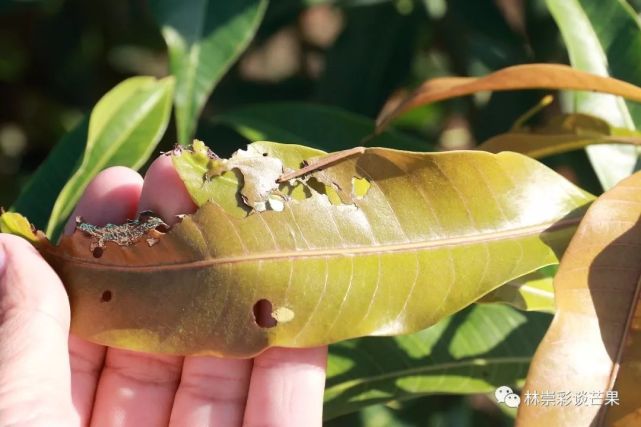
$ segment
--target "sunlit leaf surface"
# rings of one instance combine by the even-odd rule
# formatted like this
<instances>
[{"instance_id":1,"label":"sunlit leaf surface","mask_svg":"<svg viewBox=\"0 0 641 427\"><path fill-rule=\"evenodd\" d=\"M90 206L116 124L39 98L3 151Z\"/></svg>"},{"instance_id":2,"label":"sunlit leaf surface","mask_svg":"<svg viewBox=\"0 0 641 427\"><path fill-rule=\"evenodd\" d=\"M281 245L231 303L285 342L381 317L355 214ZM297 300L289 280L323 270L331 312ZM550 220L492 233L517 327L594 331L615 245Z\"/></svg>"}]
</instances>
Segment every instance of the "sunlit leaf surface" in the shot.
<instances>
[{"instance_id":1,"label":"sunlit leaf surface","mask_svg":"<svg viewBox=\"0 0 641 427\"><path fill-rule=\"evenodd\" d=\"M518 421L525 425L581 426L594 425L638 426L641 397L638 386L641 380L638 364L641 347L638 306L641 271L641 227L639 221L641 214L641 172L623 181L597 199L582 221L563 258L554 283L556 294L557 312L550 328L535 355L523 392L559 391L597 393L601 398L596 405L522 405L519 410ZM610 390L618 392L617 404L603 405Z\"/></svg>"},{"instance_id":2,"label":"sunlit leaf surface","mask_svg":"<svg viewBox=\"0 0 641 427\"><path fill-rule=\"evenodd\" d=\"M544 266L556 263L586 206L593 198L535 160L513 153L492 154L481 152L416 153L374 148L327 154L306 147L257 142L229 159L218 159L197 141L193 150L174 154L174 163L200 209L165 233L146 220L128 224L125 230L86 227L62 239L59 248L43 243L39 249L67 284L72 306L72 330L79 336L111 346L178 354L213 354L250 357L270 346L307 347L365 335L393 335L421 330L459 310L504 283ZM353 183L365 179L370 185L367 190L354 191Z\"/></svg>"},{"instance_id":3,"label":"sunlit leaf surface","mask_svg":"<svg viewBox=\"0 0 641 427\"><path fill-rule=\"evenodd\" d=\"M379 131L385 128L394 118L403 113L419 106L438 101L485 91L498 91L528 89L562 89L592 91L601 92L622 96L641 103L641 88L627 82L584 72L561 64L526 64L508 67L485 76L477 78L471 77L440 77L426 81L401 102L399 106L378 117L377 123Z\"/></svg>"},{"instance_id":4,"label":"sunlit leaf surface","mask_svg":"<svg viewBox=\"0 0 641 427\"><path fill-rule=\"evenodd\" d=\"M637 85L641 85L641 77L638 71L641 66L641 27L639 17L625 0L547 0L546 3L560 30L569 55L570 62L576 69L604 76L611 76ZM641 106L634 103L627 103L619 97L601 94L583 92L574 94L574 111L599 116L616 126L638 129L641 125ZM607 190L619 181L632 173L638 161L638 148L624 145L600 145L587 148L588 156L603 187Z\"/></svg>"},{"instance_id":5,"label":"sunlit leaf surface","mask_svg":"<svg viewBox=\"0 0 641 427\"><path fill-rule=\"evenodd\" d=\"M614 144L641 145L641 133L622 128L615 128L599 118L583 114L569 114L556 116L543 127L531 129L527 128L518 128L506 133L495 136L482 144L477 148L490 152L512 151L521 153L534 158L540 158L552 155L560 154L594 145Z\"/></svg>"}]
</instances>

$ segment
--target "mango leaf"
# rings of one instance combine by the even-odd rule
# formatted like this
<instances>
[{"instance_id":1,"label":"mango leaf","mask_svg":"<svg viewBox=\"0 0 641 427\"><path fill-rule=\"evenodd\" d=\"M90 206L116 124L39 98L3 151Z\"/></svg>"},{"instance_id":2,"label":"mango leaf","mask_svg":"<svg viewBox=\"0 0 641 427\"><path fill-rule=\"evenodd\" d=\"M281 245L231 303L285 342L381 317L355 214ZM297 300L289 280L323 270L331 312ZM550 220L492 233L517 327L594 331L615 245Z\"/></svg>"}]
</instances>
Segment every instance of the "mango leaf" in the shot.
<instances>
[{"instance_id":1,"label":"mango leaf","mask_svg":"<svg viewBox=\"0 0 641 427\"><path fill-rule=\"evenodd\" d=\"M293 144L304 145L328 151L338 151L360 145L377 146L416 151L433 151L433 146L419 139L411 137L395 130L388 130L377 135L372 135L375 127L374 121L369 118L334 107L296 102L283 102L248 106L218 115L214 120L230 126L250 141L281 141Z\"/></svg>"},{"instance_id":2,"label":"mango leaf","mask_svg":"<svg viewBox=\"0 0 641 427\"><path fill-rule=\"evenodd\" d=\"M559 27L567 48L572 65L580 70L604 76L610 75L637 85L641 85L641 77L638 72L641 66L641 28L638 17L630 5L621 0L546 0L548 7ZM574 103L574 111L599 116L616 126L624 126L632 129L641 127L641 106L625 102L620 98L606 95L583 92L575 94ZM632 173L637 162L638 151L635 147L619 145L587 147L587 153L599 179L605 189L609 189L617 182Z\"/></svg>"},{"instance_id":3,"label":"mango leaf","mask_svg":"<svg viewBox=\"0 0 641 427\"><path fill-rule=\"evenodd\" d=\"M59 194L78 166L83 155L87 138L88 126L88 115L72 130L63 136L36 171L22 190L17 199L11 207L12 211L20 212L27 217L37 228L44 229L47 224L54 205Z\"/></svg>"},{"instance_id":4,"label":"mango leaf","mask_svg":"<svg viewBox=\"0 0 641 427\"><path fill-rule=\"evenodd\" d=\"M429 80L425 82L409 95L396 107L380 115L377 120L377 131L382 131L396 117L405 112L417 107L434 102L484 91L500 91L524 89L562 89L592 91L608 93L622 96L641 103L641 88L623 81L608 77L604 77L577 70L562 64L527 64L508 67L480 78L466 77L442 77Z\"/></svg>"},{"instance_id":5,"label":"mango leaf","mask_svg":"<svg viewBox=\"0 0 641 427\"><path fill-rule=\"evenodd\" d=\"M358 410L366 406L394 400L403 400L436 393L468 394L493 392L498 386L507 385L514 388L522 385L531 359L550 322L551 316L545 313L525 313L504 305L494 304L470 305L470 307L442 320L434 326L414 334L390 338L370 337L346 341L330 346L325 394L324 418L329 419Z\"/></svg>"},{"instance_id":6,"label":"mango leaf","mask_svg":"<svg viewBox=\"0 0 641 427\"><path fill-rule=\"evenodd\" d=\"M581 223L564 256L554 282L556 296L557 310L552 324L534 357L523 393L547 391L572 393L571 399L576 402L580 393L597 396L596 405L520 405L517 421L525 425L576 426L599 425L637 426L641 397L637 389L641 378L638 368L641 345L638 322L641 269L641 253L638 249L641 244L641 173L636 173L605 193L592 205ZM602 404L610 390L618 391L618 402L612 406Z\"/></svg>"},{"instance_id":7,"label":"mango leaf","mask_svg":"<svg viewBox=\"0 0 641 427\"><path fill-rule=\"evenodd\" d=\"M641 133L621 128L612 127L606 122L596 117L583 114L568 114L556 116L543 127L533 129L523 128L518 128L504 134L498 135L479 145L479 149L490 152L512 151L521 153L533 158L540 158L552 155L560 154L598 144L609 144L620 143L632 145L641 145Z\"/></svg>"},{"instance_id":8,"label":"mango leaf","mask_svg":"<svg viewBox=\"0 0 641 427\"><path fill-rule=\"evenodd\" d=\"M554 276L557 270L557 266L548 266L508 282L483 297L477 302L482 303L504 303L509 304L521 310L555 312L555 307L553 281Z\"/></svg>"},{"instance_id":9,"label":"mango leaf","mask_svg":"<svg viewBox=\"0 0 641 427\"><path fill-rule=\"evenodd\" d=\"M208 98L215 86L248 45L257 29L268 4L267 0L245 0L225 1L203 0L193 1L153 0L150 4L168 47L171 73L176 77L175 105L178 140L181 144L188 144L195 132L198 118Z\"/></svg>"},{"instance_id":10,"label":"mango leaf","mask_svg":"<svg viewBox=\"0 0 641 427\"><path fill-rule=\"evenodd\" d=\"M220 159L198 141L192 150L175 150L172 158L192 197L201 205L195 214L186 216L169 230L157 217L147 215L123 225L99 227L80 223L73 235L63 236L58 247L42 240L37 247L66 283L72 306L72 331L81 337L110 346L177 354L212 354L250 358L270 346L309 347L366 335L392 335L419 331L456 312L503 283L558 261L557 253L564 248L584 210L594 198L538 162L516 153L491 154L482 152L417 153L378 148L358 148L327 155L307 147L257 142L228 159Z\"/></svg>"},{"instance_id":11,"label":"mango leaf","mask_svg":"<svg viewBox=\"0 0 641 427\"><path fill-rule=\"evenodd\" d=\"M174 84L173 77L157 80L152 77L133 77L122 82L104 96L96 105L90 117L87 141L82 159L78 167L62 189L53 207L47 226L47 235L55 239L88 183L101 170L110 166L125 166L137 169L147 161L163 134L168 123Z\"/></svg>"},{"instance_id":12,"label":"mango leaf","mask_svg":"<svg viewBox=\"0 0 641 427\"><path fill-rule=\"evenodd\" d=\"M7 233L19 236L27 240L32 243L37 244L42 237L38 235L31 223L23 216L19 214L11 212L6 212L2 211L0 215L0 233Z\"/></svg>"}]
</instances>

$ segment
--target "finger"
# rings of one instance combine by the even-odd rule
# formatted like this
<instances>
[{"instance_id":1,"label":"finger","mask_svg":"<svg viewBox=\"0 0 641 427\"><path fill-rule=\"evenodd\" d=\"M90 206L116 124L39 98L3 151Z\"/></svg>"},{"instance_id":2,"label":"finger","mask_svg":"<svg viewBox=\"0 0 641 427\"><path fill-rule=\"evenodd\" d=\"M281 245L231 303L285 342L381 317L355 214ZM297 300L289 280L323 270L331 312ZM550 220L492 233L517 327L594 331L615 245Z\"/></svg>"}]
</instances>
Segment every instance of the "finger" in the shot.
<instances>
[{"instance_id":1,"label":"finger","mask_svg":"<svg viewBox=\"0 0 641 427\"><path fill-rule=\"evenodd\" d=\"M110 222L118 223L128 219L132 219L136 217L139 199L140 199L143 182L142 177L134 170L121 166L109 168L99 173L86 188L73 213L66 224L65 233L70 234L75 230L75 216L82 216L85 221L97 225L104 225Z\"/></svg>"},{"instance_id":2,"label":"finger","mask_svg":"<svg viewBox=\"0 0 641 427\"><path fill-rule=\"evenodd\" d=\"M104 225L108 223L122 223L129 219L135 218L144 179L136 172L126 167L111 167L98 174L87 187L74 212L66 225L65 232L70 234L75 228L75 216L82 216L86 222L96 225ZM73 403L80 418L82 425L86 425L90 422L98 379L103 366L105 354L105 347L88 342L72 335L69 339L69 347L71 370Z\"/></svg>"},{"instance_id":3,"label":"finger","mask_svg":"<svg viewBox=\"0 0 641 427\"><path fill-rule=\"evenodd\" d=\"M166 425L169 421L173 400L180 378L182 363L182 357L158 355L108 348L104 366L99 382L91 425L102 426L155 426ZM169 157L162 156L153 162L145 177L139 204L139 210L153 210L169 223L178 214L193 209L193 204L186 192L184 185L174 170Z\"/></svg>"},{"instance_id":4,"label":"finger","mask_svg":"<svg viewBox=\"0 0 641 427\"><path fill-rule=\"evenodd\" d=\"M150 167L145 177L145 183L140 201L140 211L149 210L159 215L169 224L174 224L177 220L176 216L182 214L186 214L194 212L197 208L188 193L181 179L178 175L174 168L170 157L163 155L156 159Z\"/></svg>"},{"instance_id":5,"label":"finger","mask_svg":"<svg viewBox=\"0 0 641 427\"><path fill-rule=\"evenodd\" d=\"M201 426L237 426L241 424L245 405L251 369L251 360L229 360L210 357L187 357L184 362L180 384L176 393L171 418L171 425L178 426L196 425ZM156 212L168 221L175 221L175 215L194 212L196 208L175 170L169 157L162 157L154 162L146 179L141 202L141 208ZM169 198L166 192L166 188L176 189Z\"/></svg>"},{"instance_id":6,"label":"finger","mask_svg":"<svg viewBox=\"0 0 641 427\"><path fill-rule=\"evenodd\" d=\"M95 426L165 426L168 422L175 392L180 376L182 358L178 357L135 352L121 349L108 348L104 366L99 382L91 425Z\"/></svg>"},{"instance_id":7,"label":"finger","mask_svg":"<svg viewBox=\"0 0 641 427\"><path fill-rule=\"evenodd\" d=\"M186 357L184 363L181 381L175 399L170 422L170 426L225 426L236 427L241 425L247 396L252 365L250 360L242 360L222 359L214 357Z\"/></svg>"},{"instance_id":8,"label":"finger","mask_svg":"<svg viewBox=\"0 0 641 427\"><path fill-rule=\"evenodd\" d=\"M69 330L69 303L60 279L34 248L21 238L2 234L0 241L0 425L78 425L78 420L72 405L67 339Z\"/></svg>"},{"instance_id":9,"label":"finger","mask_svg":"<svg viewBox=\"0 0 641 427\"><path fill-rule=\"evenodd\" d=\"M269 425L288 426L320 426L322 421L322 410L327 352L327 346L305 349L295 349L275 348L269 349L255 358L251 379L248 399L244 419L244 426L248 427Z\"/></svg>"}]
</instances>

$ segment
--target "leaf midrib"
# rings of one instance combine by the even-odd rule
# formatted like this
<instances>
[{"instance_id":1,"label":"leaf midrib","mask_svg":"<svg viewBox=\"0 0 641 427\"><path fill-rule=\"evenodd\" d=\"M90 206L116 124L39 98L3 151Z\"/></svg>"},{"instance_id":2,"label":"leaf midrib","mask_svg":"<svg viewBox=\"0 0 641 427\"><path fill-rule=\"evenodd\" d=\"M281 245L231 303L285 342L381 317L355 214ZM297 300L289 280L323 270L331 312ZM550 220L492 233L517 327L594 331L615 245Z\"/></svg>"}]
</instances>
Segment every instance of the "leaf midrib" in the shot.
<instances>
[{"instance_id":1,"label":"leaf midrib","mask_svg":"<svg viewBox=\"0 0 641 427\"><path fill-rule=\"evenodd\" d=\"M302 250L270 252L215 258L210 257L202 260L185 262L142 266L103 264L83 258L61 255L55 251L54 245L44 249L50 257L61 259L68 262L82 265L87 268L126 271L133 270L141 272L203 268L215 265L293 258L312 258L332 256L352 256L356 255L406 252L477 243L485 243L513 238L537 235L545 231L550 232L575 226L579 223L582 217L573 218L501 231L425 241L353 247L310 249ZM145 244L141 239L137 244Z\"/></svg>"}]
</instances>

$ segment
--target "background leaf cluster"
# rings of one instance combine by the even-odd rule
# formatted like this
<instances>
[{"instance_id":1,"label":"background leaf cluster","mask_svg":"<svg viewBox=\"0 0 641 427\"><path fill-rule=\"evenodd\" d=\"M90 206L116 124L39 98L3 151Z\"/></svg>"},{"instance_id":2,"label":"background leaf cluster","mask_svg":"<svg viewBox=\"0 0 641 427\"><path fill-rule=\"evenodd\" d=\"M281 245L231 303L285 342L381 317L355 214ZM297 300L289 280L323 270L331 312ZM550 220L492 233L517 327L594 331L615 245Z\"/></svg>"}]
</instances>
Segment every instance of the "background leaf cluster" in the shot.
<instances>
[{"instance_id":1,"label":"background leaf cluster","mask_svg":"<svg viewBox=\"0 0 641 427\"><path fill-rule=\"evenodd\" d=\"M641 83L641 27L635 12L641 8L638 1L610 0L535 0L520 2L484 0L333 0L153 1L1 0L0 13L0 205L12 206L55 236L93 173L109 165L120 164L143 169L153 151L168 150L177 142L186 143L197 135L224 157L253 140L263 139L302 144L332 152L361 144L425 151L472 148L489 139L516 129L512 125L541 99L544 90L483 94L420 107L395 120L394 127L370 140L375 118L386 105L429 78L446 75L481 76L511 65L538 62L562 62L586 71L613 76L637 84ZM500 384L522 385L530 359L552 316L546 313L522 311L503 305L475 305L416 335L386 339L368 338L336 344L331 351L325 415L333 425L511 425L513 414L497 407L484 395ZM546 157L544 162L595 195L638 168L637 146L602 145ZM639 107L608 95L564 93L554 103L526 120L529 128L548 123L561 112L595 114L608 122L594 135L576 137L573 141L616 139L602 129L615 129L617 137L641 123ZM510 298L515 307L551 311L552 303L536 290L536 301L527 297L532 286L549 294L552 268L515 283ZM111 100L101 109L99 99L122 81L132 77L109 94Z\"/></svg>"}]
</instances>

